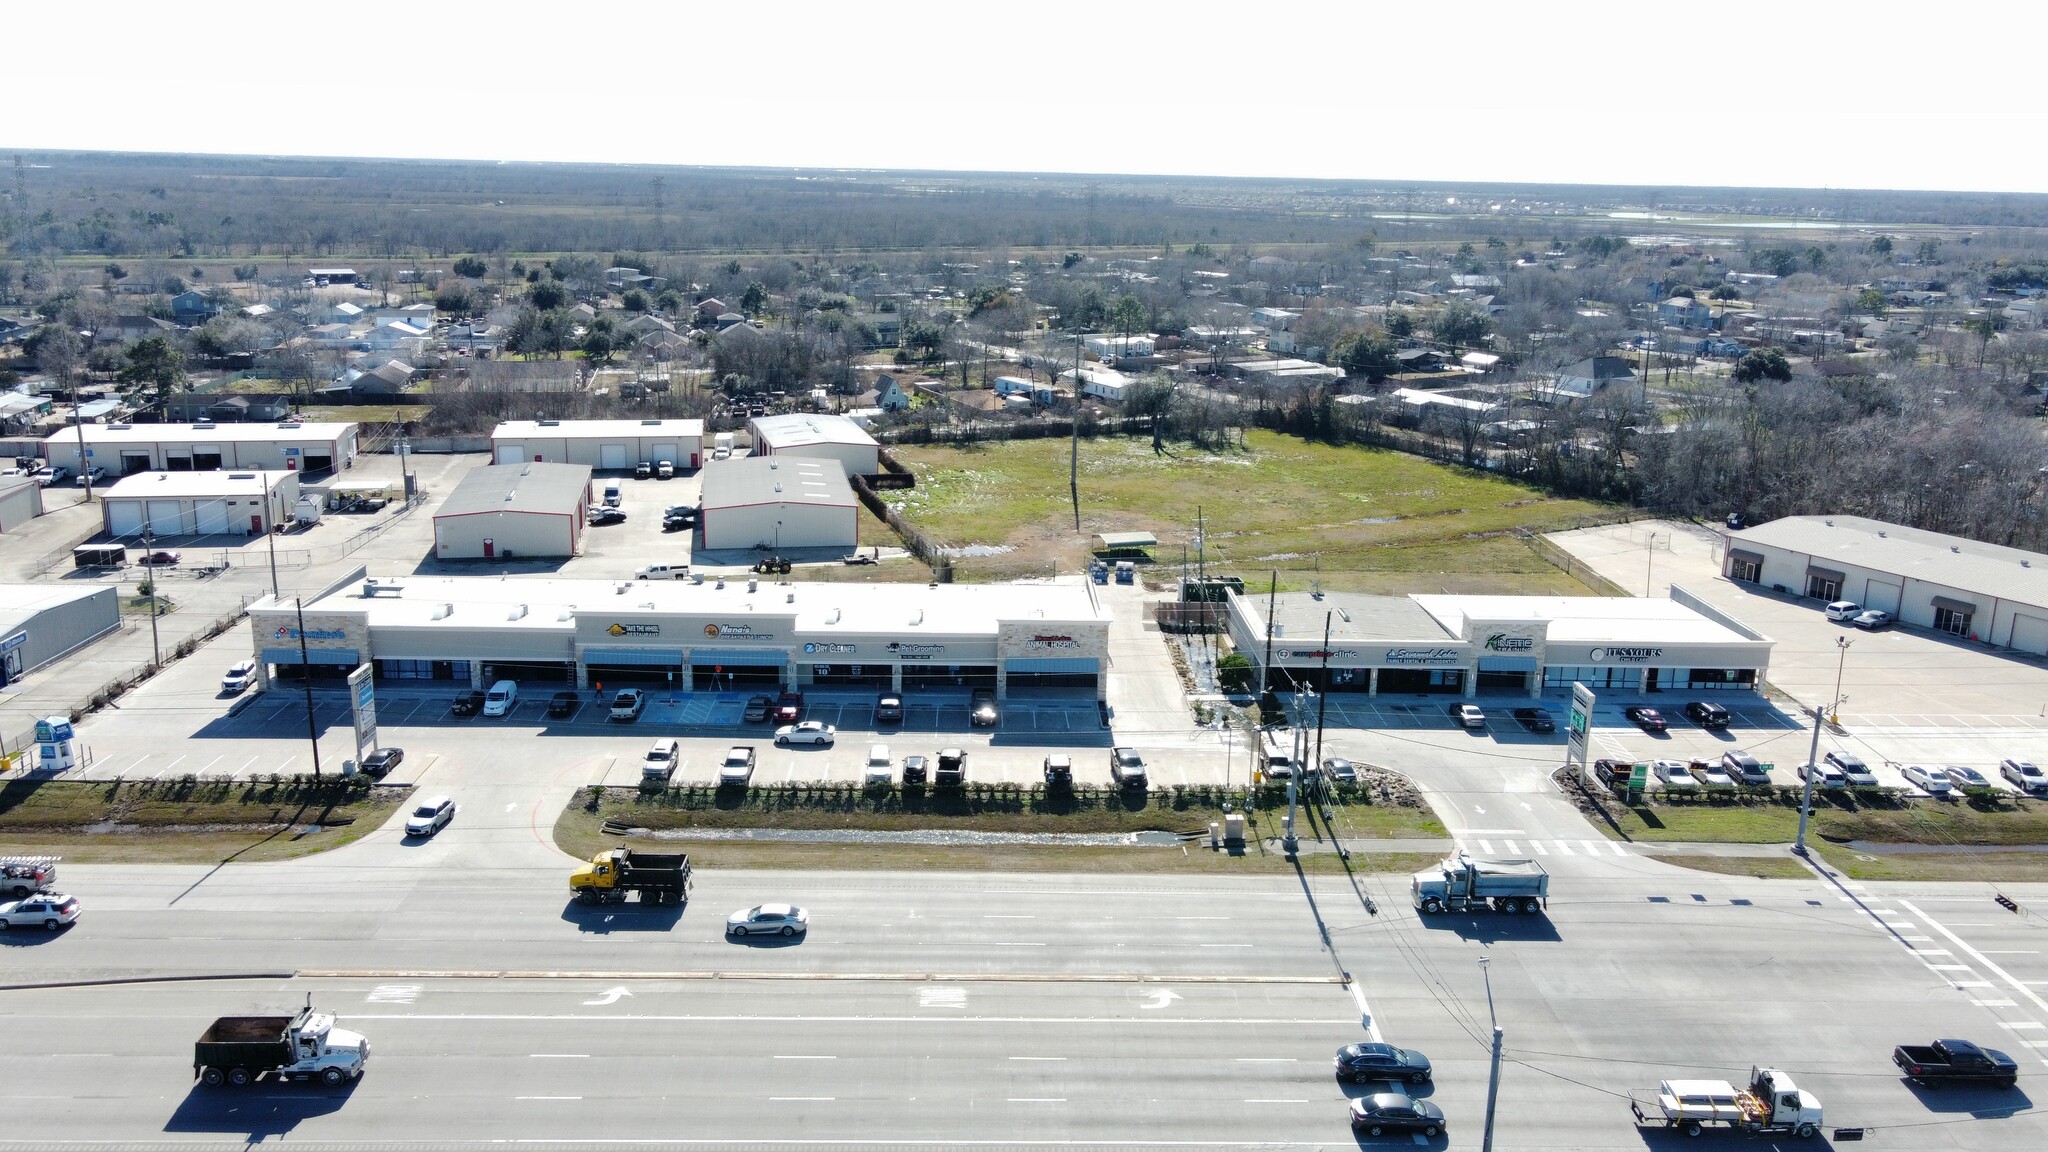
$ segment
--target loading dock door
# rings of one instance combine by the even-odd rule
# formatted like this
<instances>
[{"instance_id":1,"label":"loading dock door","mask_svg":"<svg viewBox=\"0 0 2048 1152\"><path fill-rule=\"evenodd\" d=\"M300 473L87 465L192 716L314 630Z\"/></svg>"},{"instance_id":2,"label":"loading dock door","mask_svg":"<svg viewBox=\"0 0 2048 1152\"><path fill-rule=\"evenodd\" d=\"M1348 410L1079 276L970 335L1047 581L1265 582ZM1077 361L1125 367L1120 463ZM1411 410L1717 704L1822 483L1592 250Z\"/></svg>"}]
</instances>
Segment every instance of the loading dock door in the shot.
<instances>
[{"instance_id":1,"label":"loading dock door","mask_svg":"<svg viewBox=\"0 0 2048 1152\"><path fill-rule=\"evenodd\" d=\"M515 444L500 444L497 449L496 463L500 465L509 465L524 463L524 452L523 445Z\"/></svg>"},{"instance_id":2,"label":"loading dock door","mask_svg":"<svg viewBox=\"0 0 2048 1152\"><path fill-rule=\"evenodd\" d=\"M173 536L188 534L180 502L175 500L149 500L147 504L147 526L156 536Z\"/></svg>"},{"instance_id":3,"label":"loading dock door","mask_svg":"<svg viewBox=\"0 0 2048 1152\"><path fill-rule=\"evenodd\" d=\"M1885 583L1873 578L1868 582L1864 602L1864 608L1886 611L1896 615L1899 611L1902 594L1902 583Z\"/></svg>"},{"instance_id":4,"label":"loading dock door","mask_svg":"<svg viewBox=\"0 0 2048 1152\"><path fill-rule=\"evenodd\" d=\"M192 450L193 456L193 468L197 471L216 471L222 468L223 454L220 446L204 445L194 445Z\"/></svg>"},{"instance_id":5,"label":"loading dock door","mask_svg":"<svg viewBox=\"0 0 2048 1152\"><path fill-rule=\"evenodd\" d=\"M202 534L226 534L229 529L229 512L225 503L217 500L209 500L196 503L198 532Z\"/></svg>"},{"instance_id":6,"label":"loading dock door","mask_svg":"<svg viewBox=\"0 0 2048 1152\"><path fill-rule=\"evenodd\" d=\"M2021 615L2015 617L2009 642L2009 647L2034 654L2048 654L2048 618Z\"/></svg>"},{"instance_id":7,"label":"loading dock door","mask_svg":"<svg viewBox=\"0 0 2048 1152\"><path fill-rule=\"evenodd\" d=\"M655 444L654 449L654 461L668 460L672 463L678 463L677 444Z\"/></svg>"},{"instance_id":8,"label":"loading dock door","mask_svg":"<svg viewBox=\"0 0 2048 1152\"><path fill-rule=\"evenodd\" d=\"M627 446L623 444L600 444L600 468L607 470L622 470L628 467L627 454Z\"/></svg>"},{"instance_id":9,"label":"loading dock door","mask_svg":"<svg viewBox=\"0 0 2048 1152\"><path fill-rule=\"evenodd\" d=\"M142 533L144 520L142 502L133 500L110 501L107 505L109 530L116 537L138 536Z\"/></svg>"},{"instance_id":10,"label":"loading dock door","mask_svg":"<svg viewBox=\"0 0 2048 1152\"><path fill-rule=\"evenodd\" d=\"M121 453L120 473L124 476L149 471L152 465L151 455L146 452L129 452L125 451Z\"/></svg>"}]
</instances>

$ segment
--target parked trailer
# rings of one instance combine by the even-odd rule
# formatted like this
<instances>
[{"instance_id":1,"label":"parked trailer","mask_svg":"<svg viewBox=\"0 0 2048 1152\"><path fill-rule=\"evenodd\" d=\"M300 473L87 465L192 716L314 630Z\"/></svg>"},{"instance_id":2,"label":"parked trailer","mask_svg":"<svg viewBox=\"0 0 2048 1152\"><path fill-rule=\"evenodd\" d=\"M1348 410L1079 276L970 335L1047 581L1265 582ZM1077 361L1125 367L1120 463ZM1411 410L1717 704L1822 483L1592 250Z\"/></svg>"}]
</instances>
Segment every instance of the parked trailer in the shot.
<instances>
[{"instance_id":1,"label":"parked trailer","mask_svg":"<svg viewBox=\"0 0 2048 1152\"><path fill-rule=\"evenodd\" d=\"M1823 1108L1814 1096L1798 1088L1783 1071L1753 1066L1748 1088L1739 1089L1725 1080L1668 1080L1660 1082L1656 1092L1631 1093L1631 1109L1639 1124L1678 1129L1695 1137L1712 1125L1739 1129L1752 1136L1789 1134L1805 1140L1818 1134L1823 1124Z\"/></svg>"},{"instance_id":2,"label":"parked trailer","mask_svg":"<svg viewBox=\"0 0 2048 1152\"><path fill-rule=\"evenodd\" d=\"M73 547L74 565L76 569L87 569L125 566L127 558L127 548L122 544L88 544Z\"/></svg>"},{"instance_id":3,"label":"parked trailer","mask_svg":"<svg viewBox=\"0 0 2048 1152\"><path fill-rule=\"evenodd\" d=\"M571 876L570 886L576 898L584 903L619 903L631 892L639 892L643 903L658 904L678 904L686 902L690 883L691 867L687 854L653 854L626 848L618 848L598 855Z\"/></svg>"},{"instance_id":4,"label":"parked trailer","mask_svg":"<svg viewBox=\"0 0 2048 1152\"><path fill-rule=\"evenodd\" d=\"M1531 859L1479 859L1462 852L1443 860L1436 868L1416 873L1410 881L1414 907L1425 913L1489 907L1503 913L1534 913L1547 906L1548 876L1541 864Z\"/></svg>"},{"instance_id":5,"label":"parked trailer","mask_svg":"<svg viewBox=\"0 0 2048 1152\"><path fill-rule=\"evenodd\" d=\"M14 856L0 858L0 894L10 899L24 899L32 895L53 890L56 883L57 865L62 857L46 856Z\"/></svg>"},{"instance_id":6,"label":"parked trailer","mask_svg":"<svg viewBox=\"0 0 2048 1152\"><path fill-rule=\"evenodd\" d=\"M370 1054L370 1043L360 1034L335 1027L333 1015L314 1011L309 994L307 1006L295 1016L234 1016L217 1018L194 1045L194 1077L206 1085L243 1087L265 1078L300 1081L317 1080L330 1087L361 1077Z\"/></svg>"}]
</instances>

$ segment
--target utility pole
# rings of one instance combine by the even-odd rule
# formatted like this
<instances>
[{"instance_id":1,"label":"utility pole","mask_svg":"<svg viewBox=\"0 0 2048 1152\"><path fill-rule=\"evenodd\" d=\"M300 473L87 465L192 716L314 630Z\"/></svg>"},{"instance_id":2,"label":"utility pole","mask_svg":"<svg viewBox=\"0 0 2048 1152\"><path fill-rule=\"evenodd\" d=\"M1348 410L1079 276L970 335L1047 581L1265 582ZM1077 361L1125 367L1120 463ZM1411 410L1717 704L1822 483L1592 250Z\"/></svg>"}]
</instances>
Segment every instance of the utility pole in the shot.
<instances>
[{"instance_id":1,"label":"utility pole","mask_svg":"<svg viewBox=\"0 0 2048 1152\"><path fill-rule=\"evenodd\" d=\"M279 597L279 586L275 540L279 526L276 522L277 506L273 496L266 496L265 534L268 547L270 571L273 588L273 601ZM266 482L266 490L271 491L268 486Z\"/></svg>"},{"instance_id":2,"label":"utility pole","mask_svg":"<svg viewBox=\"0 0 2048 1152\"><path fill-rule=\"evenodd\" d=\"M156 583L154 576L154 565L153 534L146 520L142 539L145 551L144 560L146 575L145 582L149 589L150 617L152 635L153 665L161 665L157 618L158 610Z\"/></svg>"},{"instance_id":3,"label":"utility pole","mask_svg":"<svg viewBox=\"0 0 2048 1152\"><path fill-rule=\"evenodd\" d=\"M317 778L322 776L310 672L310 662L305 632L302 598L295 597L298 637L302 660L302 683L304 694L305 714L309 740L311 745L314 774Z\"/></svg>"},{"instance_id":4,"label":"utility pole","mask_svg":"<svg viewBox=\"0 0 2048 1152\"><path fill-rule=\"evenodd\" d=\"M1273 570L1270 577L1269 602L1265 625L1265 649L1260 672L1260 699L1262 703L1269 688L1269 671L1271 663L1274 633L1274 613L1276 609L1277 591L1277 570Z\"/></svg>"},{"instance_id":5,"label":"utility pole","mask_svg":"<svg viewBox=\"0 0 2048 1152\"><path fill-rule=\"evenodd\" d=\"M1075 337L1076 360L1074 372L1075 378L1075 396L1074 411L1070 426L1070 488L1074 517L1074 526L1077 533L1081 527L1081 516L1078 498L1078 432L1082 386L1081 372L1082 362L1082 334L1077 326ZM1057 365L1055 360L1055 383Z\"/></svg>"},{"instance_id":6,"label":"utility pole","mask_svg":"<svg viewBox=\"0 0 2048 1152\"><path fill-rule=\"evenodd\" d=\"M1646 583L1645 598L1651 597L1653 581L1654 547L1655 532L1650 532L1649 537L1649 542L1646 548Z\"/></svg>"},{"instance_id":7,"label":"utility pole","mask_svg":"<svg viewBox=\"0 0 2048 1152\"><path fill-rule=\"evenodd\" d=\"M1314 763L1317 770L1321 771L1323 738L1326 716L1326 699L1329 686L1328 673L1332 619L1333 612L1326 611L1325 629L1321 649L1321 665L1319 681L1315 755Z\"/></svg>"},{"instance_id":8,"label":"utility pole","mask_svg":"<svg viewBox=\"0 0 2048 1152\"><path fill-rule=\"evenodd\" d=\"M1817 764L1819 735L1824 715L1833 711L1843 699L1840 689L1847 652L1854 642L1838 635L1835 639L1838 649L1838 670L1834 699L1826 707L1816 706L1813 711L1814 723L1807 765ZM1800 819L1794 853L1802 857L1807 856L1806 835L1809 823L1816 771L1811 767L1803 772L1804 782Z\"/></svg>"},{"instance_id":9,"label":"utility pole","mask_svg":"<svg viewBox=\"0 0 2048 1152\"><path fill-rule=\"evenodd\" d=\"M1502 1057L1503 1033L1497 1022L1490 984L1489 957L1483 954L1478 960L1486 985L1490 1022L1492 1026L1491 1063L1483 1137L1482 1152L1492 1152L1494 1123Z\"/></svg>"}]
</instances>

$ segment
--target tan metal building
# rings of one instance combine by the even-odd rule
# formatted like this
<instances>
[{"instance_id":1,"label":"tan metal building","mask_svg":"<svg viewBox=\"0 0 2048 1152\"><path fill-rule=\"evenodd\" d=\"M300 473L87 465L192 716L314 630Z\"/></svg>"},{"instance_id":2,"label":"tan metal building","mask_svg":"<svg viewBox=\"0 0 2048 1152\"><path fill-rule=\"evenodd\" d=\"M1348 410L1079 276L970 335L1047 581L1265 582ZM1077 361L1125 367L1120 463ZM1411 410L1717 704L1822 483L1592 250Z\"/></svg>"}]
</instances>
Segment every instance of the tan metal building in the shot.
<instances>
[{"instance_id":1,"label":"tan metal building","mask_svg":"<svg viewBox=\"0 0 2048 1152\"><path fill-rule=\"evenodd\" d=\"M208 423L187 424L129 424L87 425L82 428L86 459L80 457L80 428L67 428L43 440L43 456L49 463L66 466L74 476L86 462L102 468L113 477L151 470L214 471L223 469L322 472L347 468L357 454L358 425L352 422Z\"/></svg>"},{"instance_id":2,"label":"tan metal building","mask_svg":"<svg viewBox=\"0 0 2048 1152\"><path fill-rule=\"evenodd\" d=\"M157 537L201 535L261 535L289 517L299 495L298 473L286 471L172 472L156 471L128 476L103 489L102 514L105 531L116 538L139 537L147 530Z\"/></svg>"},{"instance_id":3,"label":"tan metal building","mask_svg":"<svg viewBox=\"0 0 2048 1152\"><path fill-rule=\"evenodd\" d=\"M489 465L472 469L452 491L434 517L435 555L438 559L495 559L521 557L565 557L578 553L587 507L591 501L591 469L586 464L544 463Z\"/></svg>"},{"instance_id":4,"label":"tan metal building","mask_svg":"<svg viewBox=\"0 0 2048 1152\"><path fill-rule=\"evenodd\" d=\"M858 544L859 507L842 466L836 460L771 455L714 461L703 472L701 505L702 547L706 549L772 549L784 551L818 548L852 548Z\"/></svg>"},{"instance_id":5,"label":"tan metal building","mask_svg":"<svg viewBox=\"0 0 2048 1152\"><path fill-rule=\"evenodd\" d=\"M492 433L492 458L495 463L545 462L582 464L599 471L626 471L641 463L653 465L668 459L680 470L702 467L704 423L696 419L646 419L642 420L526 420L502 422Z\"/></svg>"}]
</instances>

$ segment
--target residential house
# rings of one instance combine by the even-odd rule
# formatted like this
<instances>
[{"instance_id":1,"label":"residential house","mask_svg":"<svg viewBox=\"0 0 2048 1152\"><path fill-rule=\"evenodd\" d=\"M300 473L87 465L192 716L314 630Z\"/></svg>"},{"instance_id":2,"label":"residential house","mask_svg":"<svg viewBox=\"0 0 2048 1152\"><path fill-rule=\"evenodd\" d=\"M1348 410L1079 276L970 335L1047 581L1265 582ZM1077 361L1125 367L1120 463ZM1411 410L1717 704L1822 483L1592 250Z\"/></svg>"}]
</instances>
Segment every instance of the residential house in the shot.
<instances>
[{"instance_id":1,"label":"residential house","mask_svg":"<svg viewBox=\"0 0 2048 1152\"><path fill-rule=\"evenodd\" d=\"M674 324L663 318L652 314L644 313L635 317L621 326L621 330L632 337L638 338L656 332L675 334L677 330Z\"/></svg>"},{"instance_id":2,"label":"residential house","mask_svg":"<svg viewBox=\"0 0 2048 1152\"><path fill-rule=\"evenodd\" d=\"M0 393L0 435L13 436L24 436L32 432L43 417L53 412L54 404L50 397L12 392Z\"/></svg>"},{"instance_id":3,"label":"residential house","mask_svg":"<svg viewBox=\"0 0 2048 1152\"><path fill-rule=\"evenodd\" d=\"M329 322L353 325L364 318L366 311L363 307L348 301L343 301L330 306L326 311L326 317Z\"/></svg>"},{"instance_id":4,"label":"residential house","mask_svg":"<svg viewBox=\"0 0 2048 1152\"><path fill-rule=\"evenodd\" d=\"M25 343L29 337L39 330L40 324L29 320L6 317L0 317L0 344L16 344Z\"/></svg>"},{"instance_id":5,"label":"residential house","mask_svg":"<svg viewBox=\"0 0 2048 1152\"><path fill-rule=\"evenodd\" d=\"M1488 294L1498 293L1503 286L1499 278L1495 276L1482 274L1457 274L1450 277L1453 288Z\"/></svg>"},{"instance_id":6,"label":"residential house","mask_svg":"<svg viewBox=\"0 0 2048 1152\"><path fill-rule=\"evenodd\" d=\"M1552 390L1554 398L1566 400L1589 397L1601 389L1618 382L1633 382L1636 378L1635 370L1627 360L1610 356L1596 356L1567 367L1557 372Z\"/></svg>"},{"instance_id":7,"label":"residential house","mask_svg":"<svg viewBox=\"0 0 2048 1152\"><path fill-rule=\"evenodd\" d=\"M1440 370L1444 367L1442 356L1434 350L1423 348L1406 348L1398 351L1396 355L1401 372L1432 372Z\"/></svg>"},{"instance_id":8,"label":"residential house","mask_svg":"<svg viewBox=\"0 0 2048 1152\"><path fill-rule=\"evenodd\" d=\"M1084 334L1082 341L1085 350L1105 362L1113 362L1119 360L1151 357L1155 350L1155 340L1148 334L1127 335L1112 333Z\"/></svg>"},{"instance_id":9,"label":"residential house","mask_svg":"<svg viewBox=\"0 0 2048 1152\"><path fill-rule=\"evenodd\" d=\"M1691 331L1702 331L1711 330L1713 323L1711 308L1705 303L1691 297L1675 296L1665 300L1658 305L1658 319L1664 325Z\"/></svg>"},{"instance_id":10,"label":"residential house","mask_svg":"<svg viewBox=\"0 0 2048 1152\"><path fill-rule=\"evenodd\" d=\"M675 332L653 329L643 334L635 341L633 354L639 358L656 361L672 361L681 358L690 346L689 339Z\"/></svg>"},{"instance_id":11,"label":"residential house","mask_svg":"<svg viewBox=\"0 0 2048 1152\"><path fill-rule=\"evenodd\" d=\"M395 321L377 326L362 336L358 343L365 345L369 351L417 359L423 356L431 333L406 321Z\"/></svg>"},{"instance_id":12,"label":"residential house","mask_svg":"<svg viewBox=\"0 0 2048 1152\"><path fill-rule=\"evenodd\" d=\"M719 315L715 321L716 331L723 332L737 326L746 326L745 316L734 312L727 312Z\"/></svg>"},{"instance_id":13,"label":"residential house","mask_svg":"<svg viewBox=\"0 0 2048 1152\"><path fill-rule=\"evenodd\" d=\"M700 322L707 325L715 323L722 315L730 311L729 306L716 298L712 297L699 302L695 307L695 312Z\"/></svg>"},{"instance_id":14,"label":"residential house","mask_svg":"<svg viewBox=\"0 0 2048 1152\"><path fill-rule=\"evenodd\" d=\"M911 406L911 397L893 376L885 373L877 377L874 406L890 412L907 411Z\"/></svg>"},{"instance_id":15,"label":"residential house","mask_svg":"<svg viewBox=\"0 0 2048 1152\"><path fill-rule=\"evenodd\" d=\"M333 285L346 285L356 283L359 277L354 269L345 267L323 268L308 268L306 278L313 283L309 286L323 287Z\"/></svg>"},{"instance_id":16,"label":"residential house","mask_svg":"<svg viewBox=\"0 0 2048 1152\"><path fill-rule=\"evenodd\" d=\"M899 347L901 340L901 314L893 312L883 312L859 314L852 318L852 324L857 327L863 326L874 333L875 347L880 348Z\"/></svg>"},{"instance_id":17,"label":"residential house","mask_svg":"<svg viewBox=\"0 0 2048 1152\"><path fill-rule=\"evenodd\" d=\"M666 286L667 281L664 277L645 275L640 269L619 266L605 269L604 274L606 287L611 291L622 292L637 289L648 291L658 291Z\"/></svg>"},{"instance_id":18,"label":"residential house","mask_svg":"<svg viewBox=\"0 0 2048 1152\"><path fill-rule=\"evenodd\" d=\"M171 423L270 423L288 421L290 416L290 397L282 394L268 393L226 395L219 393L186 393L169 397L165 417Z\"/></svg>"},{"instance_id":19,"label":"residential house","mask_svg":"<svg viewBox=\"0 0 2048 1152\"><path fill-rule=\"evenodd\" d=\"M2048 320L2048 303L2038 296L2013 301L2002 309L2002 316L2015 326L2030 329L2043 328L2044 320Z\"/></svg>"},{"instance_id":20,"label":"residential house","mask_svg":"<svg viewBox=\"0 0 2048 1152\"><path fill-rule=\"evenodd\" d=\"M567 392L580 390L582 383L577 360L541 360L519 361L480 360L468 365L469 391L536 392Z\"/></svg>"},{"instance_id":21,"label":"residential house","mask_svg":"<svg viewBox=\"0 0 2048 1152\"><path fill-rule=\"evenodd\" d=\"M91 335L95 344L126 343L154 336L172 336L178 331L177 326L169 321L144 315L120 315L108 324L102 326Z\"/></svg>"},{"instance_id":22,"label":"residential house","mask_svg":"<svg viewBox=\"0 0 2048 1152\"><path fill-rule=\"evenodd\" d=\"M195 290L188 290L173 297L169 303L176 323L189 327L203 324L217 315L222 309L203 294Z\"/></svg>"},{"instance_id":23,"label":"residential house","mask_svg":"<svg viewBox=\"0 0 2048 1152\"><path fill-rule=\"evenodd\" d=\"M1467 373L1475 375L1484 375L1494 371L1500 366L1501 358L1498 354L1475 351L1463 354L1460 358L1459 367Z\"/></svg>"}]
</instances>

